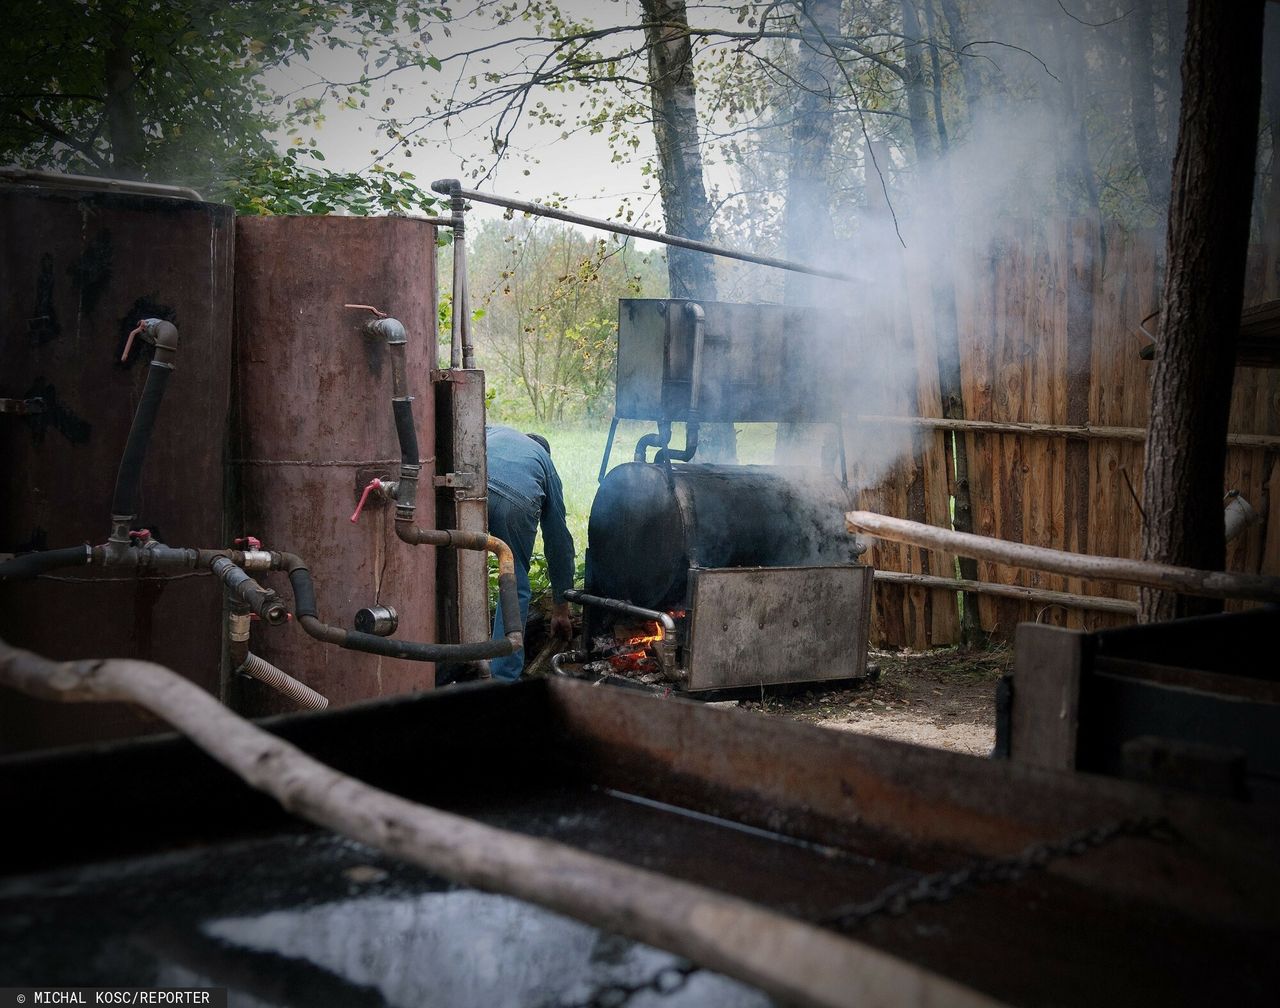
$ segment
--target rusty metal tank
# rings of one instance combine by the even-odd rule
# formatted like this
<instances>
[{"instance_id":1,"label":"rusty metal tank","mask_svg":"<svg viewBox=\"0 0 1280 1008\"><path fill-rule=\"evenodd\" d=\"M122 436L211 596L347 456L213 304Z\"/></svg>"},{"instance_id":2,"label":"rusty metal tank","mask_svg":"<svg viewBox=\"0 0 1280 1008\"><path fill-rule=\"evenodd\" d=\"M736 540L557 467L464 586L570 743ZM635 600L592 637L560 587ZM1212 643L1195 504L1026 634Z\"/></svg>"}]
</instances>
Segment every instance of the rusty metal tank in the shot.
<instances>
[{"instance_id":1,"label":"rusty metal tank","mask_svg":"<svg viewBox=\"0 0 1280 1008\"><path fill-rule=\"evenodd\" d=\"M614 467L602 481L592 505L588 530L590 591L656 610L684 606L690 567L709 568L842 565L856 562L860 547L844 528L844 513L852 507L849 492L836 478L802 467L742 466L700 464L668 465L633 462Z\"/></svg>"},{"instance_id":2,"label":"rusty metal tank","mask_svg":"<svg viewBox=\"0 0 1280 1008\"><path fill-rule=\"evenodd\" d=\"M434 452L434 407L430 373L436 358L436 288L435 227L419 219L328 216L241 218L237 223L235 355L236 395L233 410L232 468L237 488L234 521L237 536L254 535L268 548L296 553L306 559L316 585L320 615L327 623L353 628L358 611L375 603L393 607L399 617L397 638L436 641L435 549L405 545L394 535L394 505L373 500L355 525L350 521L360 489L374 477L397 478L399 455L391 405L391 369L386 345L363 337L361 324L375 316L346 304L371 305L400 320L408 331L407 363L419 443L425 455ZM433 687L435 666L345 650L312 640L293 624L275 629L254 625L251 649L328 698L332 706ZM254 682L235 677L230 703L243 712L253 715L289 709L287 702ZM435 519L434 500L429 481L418 497L418 524L428 528ZM290 599L287 579L274 574L265 579ZM422 475L435 471L429 458Z\"/></svg>"},{"instance_id":3,"label":"rusty metal tank","mask_svg":"<svg viewBox=\"0 0 1280 1008\"><path fill-rule=\"evenodd\" d=\"M0 417L0 458L7 486L0 504L0 554L104 542L110 529L110 504L118 465L148 371L149 346L120 361L127 335L141 317L163 317L178 326L181 345L142 472L139 522L171 546L214 547L224 543L224 449L229 396L234 214L229 207L130 190L115 181L109 191L0 179L0 398L10 402ZM0 585L0 637L54 658L135 657L167 664L214 694L220 692L222 600L215 578L191 574L138 580L87 568L60 571L31 582ZM125 705L50 705L0 689L0 751L6 752L162 730L158 722Z\"/></svg>"}]
</instances>

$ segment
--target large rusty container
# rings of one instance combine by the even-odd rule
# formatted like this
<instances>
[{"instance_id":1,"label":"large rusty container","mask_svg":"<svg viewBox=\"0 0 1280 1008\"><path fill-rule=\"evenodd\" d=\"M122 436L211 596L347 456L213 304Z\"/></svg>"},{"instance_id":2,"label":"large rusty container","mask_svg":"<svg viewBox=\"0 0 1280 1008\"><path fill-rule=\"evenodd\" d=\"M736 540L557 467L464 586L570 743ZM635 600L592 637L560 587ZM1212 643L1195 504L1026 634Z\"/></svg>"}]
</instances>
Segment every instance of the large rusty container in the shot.
<instances>
[{"instance_id":1,"label":"large rusty container","mask_svg":"<svg viewBox=\"0 0 1280 1008\"><path fill-rule=\"evenodd\" d=\"M391 367L386 345L363 337L360 327L374 315L346 304L371 305L400 320L408 331L407 362L419 443L424 454L433 453L435 412L430 373L436 354L436 286L435 227L419 219L336 217L241 218L237 223L235 338L236 377L232 466L237 485L236 534L259 537L265 547L302 555L315 579L320 615L327 623L352 628L358 610L376 603L393 607L399 617L399 639L436 641L435 549L405 545L394 534L394 506L385 501L371 501L356 525L350 521L360 488L376 477L397 479L399 454L391 404ZM328 698L332 706L433 687L435 666L340 649L311 639L295 624L277 628L254 626L251 649ZM254 715L292 708L287 700L237 676L230 701L239 711ZM426 458L418 504L418 524L430 528L436 515L429 480L435 460ZM266 579L288 599L288 580L275 574Z\"/></svg>"},{"instance_id":2,"label":"large rusty container","mask_svg":"<svg viewBox=\"0 0 1280 1008\"><path fill-rule=\"evenodd\" d=\"M228 207L186 199L121 191L95 191L0 180L0 398L8 401L0 419L0 463L5 467L6 491L0 501L0 554L104 542L110 530L110 507L116 472L148 370L152 349L140 343L121 361L127 335L143 316L171 320L181 333L179 351L142 472L139 523L172 546L215 547L224 544L224 454L229 396L234 212ZM140 579L79 567L18 584L0 585L0 637L57 658L133 657L163 662L213 693L219 693L222 656L222 596L215 578L195 573ZM50 705L0 689L0 750L5 752L161 730L159 723L124 705Z\"/></svg>"}]
</instances>

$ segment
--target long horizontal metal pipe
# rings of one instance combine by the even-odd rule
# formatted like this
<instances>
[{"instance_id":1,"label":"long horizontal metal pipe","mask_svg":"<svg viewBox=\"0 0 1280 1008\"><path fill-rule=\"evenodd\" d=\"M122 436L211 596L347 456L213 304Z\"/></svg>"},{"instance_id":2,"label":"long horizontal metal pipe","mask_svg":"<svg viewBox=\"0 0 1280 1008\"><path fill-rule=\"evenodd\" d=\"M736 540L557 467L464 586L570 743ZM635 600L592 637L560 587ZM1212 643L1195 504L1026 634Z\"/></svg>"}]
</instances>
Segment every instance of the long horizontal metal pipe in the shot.
<instances>
[{"instance_id":1,"label":"long horizontal metal pipe","mask_svg":"<svg viewBox=\"0 0 1280 1008\"><path fill-rule=\"evenodd\" d=\"M716 256L754 263L770 267L848 282L859 282L861 278L842 272L829 270L792 261L730 249L710 243L658 232L558 209L542 204L462 188L460 182L454 178L435 181L431 188L440 193L520 211L531 214L701 252Z\"/></svg>"}]
</instances>

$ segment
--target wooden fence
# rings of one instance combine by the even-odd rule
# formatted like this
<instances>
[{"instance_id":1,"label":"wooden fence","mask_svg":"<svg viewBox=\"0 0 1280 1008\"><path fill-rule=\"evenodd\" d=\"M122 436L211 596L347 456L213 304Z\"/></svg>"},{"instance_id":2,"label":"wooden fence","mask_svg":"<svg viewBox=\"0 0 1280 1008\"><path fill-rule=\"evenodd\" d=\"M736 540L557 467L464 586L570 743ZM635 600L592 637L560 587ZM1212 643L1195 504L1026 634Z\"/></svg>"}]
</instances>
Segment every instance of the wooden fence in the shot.
<instances>
[{"instance_id":1,"label":"wooden fence","mask_svg":"<svg viewBox=\"0 0 1280 1008\"><path fill-rule=\"evenodd\" d=\"M949 527L953 472L948 439L961 436L967 449L975 532L1009 540L1107 556L1140 556L1143 442L1152 366L1139 352L1150 341L1139 327L1159 306L1162 241L1153 231L1129 232L1076 218L1042 225L1011 221L985 253L958 267L955 294L965 419L987 422L987 429L938 430L942 414L935 330L947 313L937 311L936 279L907 253L896 267L904 274L901 302L878 324L904 355L914 355L918 385L886 410L895 416L854 423L910 428L913 450L883 478L860 493L860 507ZM1280 370L1238 368L1230 428L1234 435L1222 490L1238 489L1262 518L1228 547L1228 568L1280 574ZM876 584L872 638L877 644L923 648L956 642L961 634L956 592L901 584ZM1008 638L1018 622L1032 620L1090 629L1125 623L1125 615L984 595L977 604L982 630ZM979 563L978 580L1136 601L1136 588ZM954 577L954 556L880 541L869 556L879 570ZM1246 305L1280 297L1276 248L1252 250ZM995 428L1010 424L1036 425L1013 433Z\"/></svg>"}]
</instances>

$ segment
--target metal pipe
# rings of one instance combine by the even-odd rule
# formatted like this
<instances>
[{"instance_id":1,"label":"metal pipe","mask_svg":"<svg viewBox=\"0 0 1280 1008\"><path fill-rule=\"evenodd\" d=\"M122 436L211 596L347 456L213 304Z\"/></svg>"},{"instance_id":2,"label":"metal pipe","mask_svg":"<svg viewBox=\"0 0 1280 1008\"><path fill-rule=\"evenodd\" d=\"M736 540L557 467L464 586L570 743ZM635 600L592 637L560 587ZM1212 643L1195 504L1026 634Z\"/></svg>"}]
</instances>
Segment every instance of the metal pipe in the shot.
<instances>
[{"instance_id":1,"label":"metal pipe","mask_svg":"<svg viewBox=\"0 0 1280 1008\"><path fill-rule=\"evenodd\" d=\"M565 599L583 605L588 605L657 622L662 626L667 639L673 639L676 631L674 620L668 613L636 606L624 601L587 594L576 589L568 589L564 594Z\"/></svg>"},{"instance_id":2,"label":"metal pipe","mask_svg":"<svg viewBox=\"0 0 1280 1008\"><path fill-rule=\"evenodd\" d=\"M260 657L250 652L237 671L251 677L295 701L304 709L317 710L328 708L329 703L327 698Z\"/></svg>"},{"instance_id":3,"label":"metal pipe","mask_svg":"<svg viewBox=\"0 0 1280 1008\"><path fill-rule=\"evenodd\" d=\"M413 409L413 397L409 395L404 363L407 334L403 324L392 318L382 318L364 324L365 334L386 337L393 362L393 409L401 456L400 474L396 495L395 527L398 538L410 545L421 545L489 552L497 557L499 566L499 599L507 632L503 641L480 644L428 645L423 646L458 649L484 647L498 650L472 657L497 657L516 652L523 646L523 623L520 616L513 555L506 543L485 533L420 528L414 525L418 484L421 469ZM466 661L460 651L448 655Z\"/></svg>"},{"instance_id":4,"label":"metal pipe","mask_svg":"<svg viewBox=\"0 0 1280 1008\"><path fill-rule=\"evenodd\" d=\"M552 656L550 664L553 671L556 675L565 676L570 675L562 669L562 664L569 662L579 663L587 661L590 657L589 652L583 651L569 651L567 652L562 652Z\"/></svg>"},{"instance_id":5,"label":"metal pipe","mask_svg":"<svg viewBox=\"0 0 1280 1008\"><path fill-rule=\"evenodd\" d=\"M846 282L862 282L863 278L849 274L820 268L777 258L737 251L709 243L648 230L553 208L542 204L514 199L462 188L459 179L436 180L432 185L433 190L460 199L486 203L545 217L714 255Z\"/></svg>"},{"instance_id":6,"label":"metal pipe","mask_svg":"<svg viewBox=\"0 0 1280 1008\"><path fill-rule=\"evenodd\" d=\"M308 635L320 641L352 650L415 661L475 661L512 654L522 646L522 635L518 630L507 635L503 640L458 644L445 644L405 641L373 635L326 624L318 618L315 586L304 561L294 553L273 553L272 569L286 570L294 595L296 621ZM462 536L470 534L454 532L445 534ZM514 574L510 594L514 596Z\"/></svg>"},{"instance_id":7,"label":"metal pipe","mask_svg":"<svg viewBox=\"0 0 1280 1008\"><path fill-rule=\"evenodd\" d=\"M151 318L140 321L130 338L129 344L137 334L155 345L155 354L149 366L147 379L130 430L118 469L117 478L111 506L113 529L110 541L119 549L121 545L127 546L128 525L136 518L138 494L142 467L169 376L173 372L178 344L178 332L171 322ZM126 344L126 356L130 347Z\"/></svg>"},{"instance_id":8,"label":"metal pipe","mask_svg":"<svg viewBox=\"0 0 1280 1008\"><path fill-rule=\"evenodd\" d=\"M450 197L451 212L450 225L453 230L453 294L451 316L451 369L465 368L470 369L475 367L474 351L471 343L469 319L469 292L467 278L465 247L465 220L466 202L459 180L441 180L432 184L434 190Z\"/></svg>"},{"instance_id":9,"label":"metal pipe","mask_svg":"<svg viewBox=\"0 0 1280 1008\"><path fill-rule=\"evenodd\" d=\"M219 556L215 558L210 565L211 571L221 579L229 592L246 604L255 613L270 625L275 626L283 624L288 618L287 610L275 591L264 587L259 584L228 558Z\"/></svg>"},{"instance_id":10,"label":"metal pipe","mask_svg":"<svg viewBox=\"0 0 1280 1008\"><path fill-rule=\"evenodd\" d=\"M61 187L158 196L203 201L201 194L192 188L138 181L37 170L11 165L0 168L0 181L19 183L31 183L52 187Z\"/></svg>"}]
</instances>

